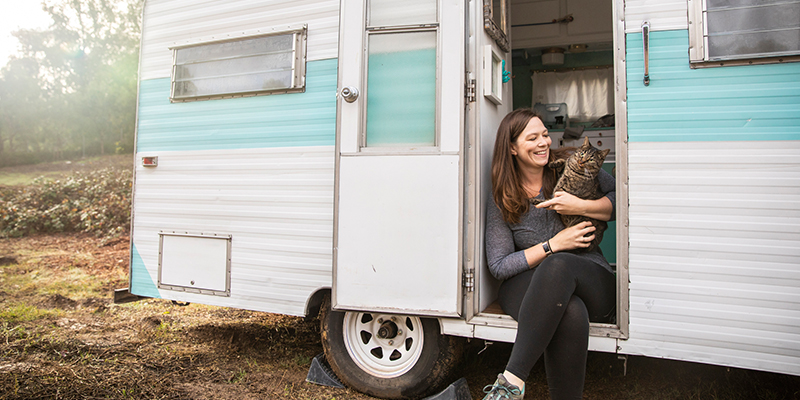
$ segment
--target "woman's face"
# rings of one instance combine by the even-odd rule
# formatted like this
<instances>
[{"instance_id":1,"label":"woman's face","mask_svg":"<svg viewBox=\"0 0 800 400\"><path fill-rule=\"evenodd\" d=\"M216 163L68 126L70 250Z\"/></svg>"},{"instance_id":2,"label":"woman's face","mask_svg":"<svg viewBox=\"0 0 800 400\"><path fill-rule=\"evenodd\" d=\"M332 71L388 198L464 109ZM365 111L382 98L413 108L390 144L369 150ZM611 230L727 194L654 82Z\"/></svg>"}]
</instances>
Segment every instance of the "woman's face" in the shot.
<instances>
[{"instance_id":1,"label":"woman's face","mask_svg":"<svg viewBox=\"0 0 800 400\"><path fill-rule=\"evenodd\" d=\"M547 165L549 158L549 149L552 141L547 130L539 118L534 117L530 120L525 128L511 145L511 153L518 160L518 165L522 168L527 168L540 169Z\"/></svg>"}]
</instances>

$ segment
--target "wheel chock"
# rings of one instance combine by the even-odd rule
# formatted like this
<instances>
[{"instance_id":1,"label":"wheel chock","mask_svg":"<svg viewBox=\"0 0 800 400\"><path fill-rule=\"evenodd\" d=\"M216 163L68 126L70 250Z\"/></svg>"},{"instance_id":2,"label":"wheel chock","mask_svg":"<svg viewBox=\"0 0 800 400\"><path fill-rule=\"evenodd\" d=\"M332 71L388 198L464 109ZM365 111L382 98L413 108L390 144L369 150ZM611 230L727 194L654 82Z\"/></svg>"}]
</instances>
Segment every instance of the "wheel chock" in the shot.
<instances>
[{"instance_id":1,"label":"wheel chock","mask_svg":"<svg viewBox=\"0 0 800 400\"><path fill-rule=\"evenodd\" d=\"M422 400L472 400L468 386L465 378L462 377L437 394L427 397Z\"/></svg>"},{"instance_id":2,"label":"wheel chock","mask_svg":"<svg viewBox=\"0 0 800 400\"><path fill-rule=\"evenodd\" d=\"M343 389L345 387L331 369L323 353L322 353L312 358L311 366L307 375L306 381L312 383L320 385Z\"/></svg>"}]
</instances>

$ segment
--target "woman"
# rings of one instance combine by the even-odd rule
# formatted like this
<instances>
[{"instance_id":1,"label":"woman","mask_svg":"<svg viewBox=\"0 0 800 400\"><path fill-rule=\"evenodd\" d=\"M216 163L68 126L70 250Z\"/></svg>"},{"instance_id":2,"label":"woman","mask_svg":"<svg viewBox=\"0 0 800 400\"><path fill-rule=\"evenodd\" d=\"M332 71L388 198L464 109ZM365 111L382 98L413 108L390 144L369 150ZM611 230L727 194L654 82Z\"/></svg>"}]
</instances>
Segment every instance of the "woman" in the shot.
<instances>
[{"instance_id":1,"label":"woman","mask_svg":"<svg viewBox=\"0 0 800 400\"><path fill-rule=\"evenodd\" d=\"M588 247L593 239L595 227L588 221L566 229L557 214L584 215L600 220L609 221L614 217L615 179L603 171L599 177L600 191L606 195L597 200L584 200L564 192L552 193L557 180L556 172L546 166L550 161L568 156L563 150L550 150L551 139L539 116L529 109L518 109L507 115L498 128L492 164L493 205L488 206L486 228L486 248L490 271L503 282L500 287L499 299L501 307L518 322L517 334L509 362L494 384L483 389L488 393L484 399L522 399L524 395L524 382L539 357L544 354L549 390L552 399L580 399L582 395L588 346L589 321L607 322L614 317L616 284L612 269L600 252L567 252ZM552 198L533 207L530 198Z\"/></svg>"}]
</instances>

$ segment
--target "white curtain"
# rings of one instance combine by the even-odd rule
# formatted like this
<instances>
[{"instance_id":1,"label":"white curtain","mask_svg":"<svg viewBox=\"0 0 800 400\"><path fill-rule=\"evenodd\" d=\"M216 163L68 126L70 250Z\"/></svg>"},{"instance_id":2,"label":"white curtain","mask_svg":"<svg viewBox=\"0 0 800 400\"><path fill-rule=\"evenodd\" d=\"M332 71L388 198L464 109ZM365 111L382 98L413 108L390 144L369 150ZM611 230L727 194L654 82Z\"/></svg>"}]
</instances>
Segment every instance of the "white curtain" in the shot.
<instances>
[{"instance_id":1,"label":"white curtain","mask_svg":"<svg viewBox=\"0 0 800 400\"><path fill-rule=\"evenodd\" d=\"M573 121L594 121L605 115L614 113L613 68L603 68L561 72L535 72L532 77L533 84L532 93L533 103L566 103L569 119Z\"/></svg>"}]
</instances>

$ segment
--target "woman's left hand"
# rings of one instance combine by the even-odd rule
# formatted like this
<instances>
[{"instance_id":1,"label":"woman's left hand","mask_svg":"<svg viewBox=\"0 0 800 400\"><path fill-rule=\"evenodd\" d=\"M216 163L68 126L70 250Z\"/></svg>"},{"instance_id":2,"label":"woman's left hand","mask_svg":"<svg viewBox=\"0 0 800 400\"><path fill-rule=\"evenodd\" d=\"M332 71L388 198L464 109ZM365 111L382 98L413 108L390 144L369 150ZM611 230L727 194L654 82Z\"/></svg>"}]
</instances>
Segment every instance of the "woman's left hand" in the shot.
<instances>
[{"instance_id":1,"label":"woman's left hand","mask_svg":"<svg viewBox=\"0 0 800 400\"><path fill-rule=\"evenodd\" d=\"M534 207L539 208L544 208L555 211L563 215L584 215L586 210L586 200L581 199L569 193L561 191L553 193L553 198L538 204Z\"/></svg>"}]
</instances>

